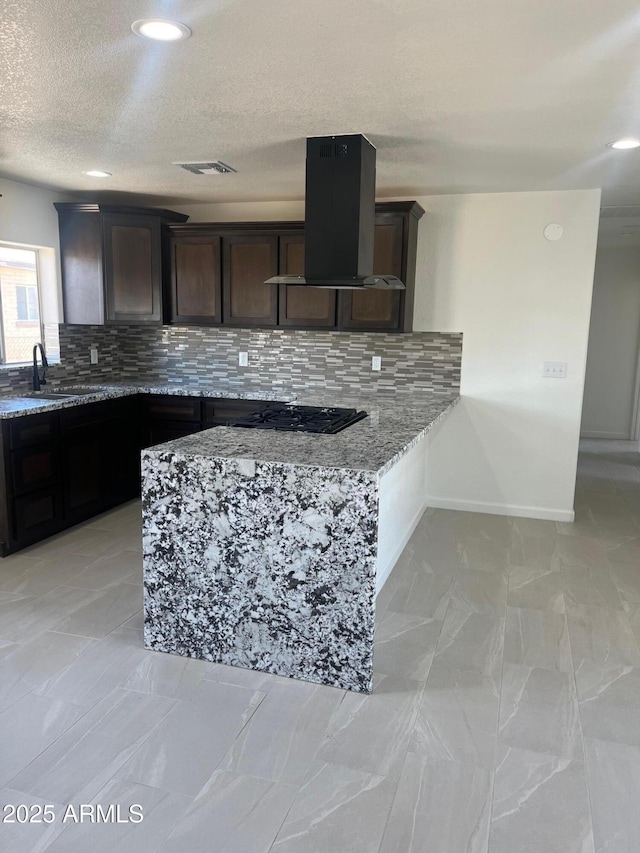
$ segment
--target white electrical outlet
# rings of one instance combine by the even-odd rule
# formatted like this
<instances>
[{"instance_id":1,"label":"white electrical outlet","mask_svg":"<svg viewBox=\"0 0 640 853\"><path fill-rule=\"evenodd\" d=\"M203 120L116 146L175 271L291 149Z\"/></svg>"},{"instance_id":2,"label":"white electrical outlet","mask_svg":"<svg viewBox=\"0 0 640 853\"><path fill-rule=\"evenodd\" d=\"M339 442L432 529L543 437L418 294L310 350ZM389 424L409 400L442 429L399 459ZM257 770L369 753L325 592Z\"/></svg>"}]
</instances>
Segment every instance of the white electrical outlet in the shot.
<instances>
[{"instance_id":1,"label":"white electrical outlet","mask_svg":"<svg viewBox=\"0 0 640 853\"><path fill-rule=\"evenodd\" d=\"M371 367L372 371L381 371L381 357L377 356L372 356L372 358Z\"/></svg>"},{"instance_id":2,"label":"white electrical outlet","mask_svg":"<svg viewBox=\"0 0 640 853\"><path fill-rule=\"evenodd\" d=\"M98 354L98 348L96 347L90 347L90 364L94 365L98 363L99 359Z\"/></svg>"},{"instance_id":3,"label":"white electrical outlet","mask_svg":"<svg viewBox=\"0 0 640 853\"><path fill-rule=\"evenodd\" d=\"M246 352L239 352L239 361L238 359L239 366L248 366L248 353Z\"/></svg>"},{"instance_id":4,"label":"white electrical outlet","mask_svg":"<svg viewBox=\"0 0 640 853\"><path fill-rule=\"evenodd\" d=\"M567 362L545 362L543 365L542 377L547 378L565 379L567 375Z\"/></svg>"}]
</instances>

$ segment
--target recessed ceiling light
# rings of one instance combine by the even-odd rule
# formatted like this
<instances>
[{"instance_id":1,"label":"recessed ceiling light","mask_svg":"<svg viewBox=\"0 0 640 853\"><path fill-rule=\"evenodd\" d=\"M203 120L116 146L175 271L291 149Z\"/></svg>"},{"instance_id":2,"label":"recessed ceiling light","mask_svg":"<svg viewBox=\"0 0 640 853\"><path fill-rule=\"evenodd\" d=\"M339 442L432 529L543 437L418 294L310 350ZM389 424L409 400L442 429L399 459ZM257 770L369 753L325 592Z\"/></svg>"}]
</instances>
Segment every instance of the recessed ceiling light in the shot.
<instances>
[{"instance_id":1,"label":"recessed ceiling light","mask_svg":"<svg viewBox=\"0 0 640 853\"><path fill-rule=\"evenodd\" d=\"M640 139L634 138L622 138L613 142L609 143L607 147L610 147L619 150L627 150L636 148L640 146Z\"/></svg>"},{"instance_id":2,"label":"recessed ceiling light","mask_svg":"<svg viewBox=\"0 0 640 853\"><path fill-rule=\"evenodd\" d=\"M137 35L146 38L161 41L174 41L187 38L191 36L191 30L185 25L179 22L162 19L141 19L134 22L131 26L132 31Z\"/></svg>"},{"instance_id":3,"label":"recessed ceiling light","mask_svg":"<svg viewBox=\"0 0 640 853\"><path fill-rule=\"evenodd\" d=\"M88 170L83 172L83 174L91 177L104 178L112 176L112 173L106 171L100 170Z\"/></svg>"}]
</instances>

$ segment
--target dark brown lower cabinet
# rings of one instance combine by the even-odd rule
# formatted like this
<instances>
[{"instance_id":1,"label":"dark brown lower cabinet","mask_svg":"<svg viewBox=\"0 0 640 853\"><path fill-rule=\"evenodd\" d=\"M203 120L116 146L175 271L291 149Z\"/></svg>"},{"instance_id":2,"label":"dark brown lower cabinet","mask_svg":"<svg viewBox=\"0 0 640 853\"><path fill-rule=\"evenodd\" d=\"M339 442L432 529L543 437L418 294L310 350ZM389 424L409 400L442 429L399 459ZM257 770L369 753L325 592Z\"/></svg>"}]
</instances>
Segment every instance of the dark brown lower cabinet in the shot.
<instances>
[{"instance_id":1,"label":"dark brown lower cabinet","mask_svg":"<svg viewBox=\"0 0 640 853\"><path fill-rule=\"evenodd\" d=\"M138 400L133 397L82 405L45 414L29 415L2 422L1 477L5 487L0 504L0 553L4 555L16 551L139 494L139 452L141 440Z\"/></svg>"},{"instance_id":2,"label":"dark brown lower cabinet","mask_svg":"<svg viewBox=\"0 0 640 853\"><path fill-rule=\"evenodd\" d=\"M269 401L190 397L177 395L148 395L80 405L45 414L28 415L1 421L0 480L5 489L0 495L0 556L6 556L140 494L140 449L220 425L271 405Z\"/></svg>"}]
</instances>

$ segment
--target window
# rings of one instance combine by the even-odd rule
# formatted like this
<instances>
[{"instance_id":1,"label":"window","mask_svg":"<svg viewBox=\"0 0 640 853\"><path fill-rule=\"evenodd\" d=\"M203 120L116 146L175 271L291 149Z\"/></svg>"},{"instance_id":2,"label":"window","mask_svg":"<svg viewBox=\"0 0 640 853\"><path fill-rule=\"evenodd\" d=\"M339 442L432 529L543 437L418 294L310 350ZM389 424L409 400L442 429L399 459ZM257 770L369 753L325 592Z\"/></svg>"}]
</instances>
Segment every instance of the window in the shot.
<instances>
[{"instance_id":1,"label":"window","mask_svg":"<svg viewBox=\"0 0 640 853\"><path fill-rule=\"evenodd\" d=\"M0 310L1 316L0 333L0 350L2 363L15 364L29 362L32 357L33 346L36 342L43 341L43 330L41 320L38 268L38 250L0 245Z\"/></svg>"},{"instance_id":2,"label":"window","mask_svg":"<svg viewBox=\"0 0 640 853\"><path fill-rule=\"evenodd\" d=\"M17 313L17 319L20 321L38 321L39 323L40 318L38 300L38 290L37 286L16 285Z\"/></svg>"}]
</instances>

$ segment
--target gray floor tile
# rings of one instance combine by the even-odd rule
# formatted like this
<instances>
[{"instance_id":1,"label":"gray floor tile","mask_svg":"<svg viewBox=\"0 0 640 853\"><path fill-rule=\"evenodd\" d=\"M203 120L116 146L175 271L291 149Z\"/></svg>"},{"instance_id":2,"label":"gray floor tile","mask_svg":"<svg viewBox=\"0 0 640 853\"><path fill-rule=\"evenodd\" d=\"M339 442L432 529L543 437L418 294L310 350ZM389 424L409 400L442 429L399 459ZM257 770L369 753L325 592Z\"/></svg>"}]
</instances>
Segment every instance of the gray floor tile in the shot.
<instances>
[{"instance_id":1,"label":"gray floor tile","mask_svg":"<svg viewBox=\"0 0 640 853\"><path fill-rule=\"evenodd\" d=\"M5 639L21 643L28 642L35 636L47 630L60 630L60 623L67 619L72 619L75 611L91 605L100 594L93 591L60 586L43 595L9 603L0 602L0 613L1 635Z\"/></svg>"},{"instance_id":2,"label":"gray floor tile","mask_svg":"<svg viewBox=\"0 0 640 853\"><path fill-rule=\"evenodd\" d=\"M430 508L424 514L419 524L429 538L461 542L466 538L468 532L470 513L444 509Z\"/></svg>"},{"instance_id":3,"label":"gray floor tile","mask_svg":"<svg viewBox=\"0 0 640 853\"><path fill-rule=\"evenodd\" d=\"M489 850L493 853L564 853L594 853L593 835L590 817L584 763L512 748L500 748L496 766Z\"/></svg>"},{"instance_id":4,"label":"gray floor tile","mask_svg":"<svg viewBox=\"0 0 640 853\"><path fill-rule=\"evenodd\" d=\"M0 786L6 785L35 758L46 748L81 718L85 710L69 703L28 694L0 714L1 745L0 750Z\"/></svg>"},{"instance_id":5,"label":"gray floor tile","mask_svg":"<svg viewBox=\"0 0 640 853\"><path fill-rule=\"evenodd\" d=\"M28 595L39 596L51 591L57 587L68 583L93 562L94 558L81 556L69 555L65 558L43 559L37 559L17 556L5 558L0 566L0 590L11 592L18 592ZM9 563L5 570L4 563Z\"/></svg>"},{"instance_id":6,"label":"gray floor tile","mask_svg":"<svg viewBox=\"0 0 640 853\"><path fill-rule=\"evenodd\" d=\"M591 605L622 610L622 604L617 588L609 571L603 570L572 568L562 569L561 575L564 588L565 600L567 604L578 604Z\"/></svg>"},{"instance_id":7,"label":"gray floor tile","mask_svg":"<svg viewBox=\"0 0 640 853\"><path fill-rule=\"evenodd\" d=\"M640 654L627 614L622 611L586 605L567 605L567 615L574 663L576 667L584 660L589 660L595 663L608 664L625 664L633 666L640 666Z\"/></svg>"},{"instance_id":8,"label":"gray floor tile","mask_svg":"<svg viewBox=\"0 0 640 853\"><path fill-rule=\"evenodd\" d=\"M422 529L418 527L407 544L404 555L407 560L417 569L421 567L432 572L442 572L449 573L458 569L461 564L464 545L464 540L435 539L431 537Z\"/></svg>"},{"instance_id":9,"label":"gray floor tile","mask_svg":"<svg viewBox=\"0 0 640 853\"><path fill-rule=\"evenodd\" d=\"M470 513L468 529L468 536L473 538L482 540L493 543L500 543L505 547L509 546L513 528L514 520L505 516L481 513Z\"/></svg>"},{"instance_id":10,"label":"gray floor tile","mask_svg":"<svg viewBox=\"0 0 640 853\"><path fill-rule=\"evenodd\" d=\"M463 554L463 566L469 569L479 571L507 573L508 569L510 550L509 544L503 544L501 540L497 541L471 537L467 538Z\"/></svg>"},{"instance_id":11,"label":"gray floor tile","mask_svg":"<svg viewBox=\"0 0 640 853\"><path fill-rule=\"evenodd\" d=\"M396 790L396 784L383 777L365 773L338 765L314 761L295 799L272 848L272 853L316 853L320 851L357 851L361 853L378 853L382 836Z\"/></svg>"},{"instance_id":12,"label":"gray floor tile","mask_svg":"<svg viewBox=\"0 0 640 853\"><path fill-rule=\"evenodd\" d=\"M494 761L498 722L500 687L498 681L478 673L451 669L434 664L432 668L420 701L409 746L409 750L432 760L457 761L467 765L480 765L492 770Z\"/></svg>"},{"instance_id":13,"label":"gray floor tile","mask_svg":"<svg viewBox=\"0 0 640 853\"><path fill-rule=\"evenodd\" d=\"M516 536L529 537L535 537L543 539L554 539L556 534L556 527L555 522L551 521L528 518L522 518L516 517L512 519L512 542Z\"/></svg>"},{"instance_id":14,"label":"gray floor tile","mask_svg":"<svg viewBox=\"0 0 640 853\"><path fill-rule=\"evenodd\" d=\"M454 583L449 601L451 608L464 611L503 615L506 606L507 596L507 577L499 573L494 573L479 571L465 570L459 572Z\"/></svg>"},{"instance_id":15,"label":"gray floor tile","mask_svg":"<svg viewBox=\"0 0 640 853\"><path fill-rule=\"evenodd\" d=\"M213 682L203 682L182 691L184 698L179 699L168 715L122 767L116 772L117 779L124 779L194 797L212 775L240 732L263 699L265 695L245 688Z\"/></svg>"},{"instance_id":16,"label":"gray floor tile","mask_svg":"<svg viewBox=\"0 0 640 853\"><path fill-rule=\"evenodd\" d=\"M478 672L488 675L497 676L501 668L504 636L504 617L499 617L493 614L480 613L449 609L445 619L433 662L450 668Z\"/></svg>"},{"instance_id":17,"label":"gray floor tile","mask_svg":"<svg viewBox=\"0 0 640 853\"><path fill-rule=\"evenodd\" d=\"M509 606L507 609L504 648L504 661L510 663L556 670L569 673L573 672L573 663L566 614L552 610L518 608Z\"/></svg>"},{"instance_id":18,"label":"gray floor tile","mask_svg":"<svg viewBox=\"0 0 640 853\"><path fill-rule=\"evenodd\" d=\"M0 838L0 850L5 853L44 853L56 837L64 830L65 826L61 821L67 804L37 797L30 794L27 798L23 792L8 788L0 789L0 807L24 805L43 808L48 804L52 809L54 820L48 823L22 822L3 823ZM11 814L3 811L2 814Z\"/></svg>"},{"instance_id":19,"label":"gray floor tile","mask_svg":"<svg viewBox=\"0 0 640 853\"><path fill-rule=\"evenodd\" d=\"M129 782L110 780L89 802L95 806L100 805L108 815L108 808L113 807L112 815L120 815L121 821L117 823L117 816L106 822L67 823L64 830L47 849L46 853L113 853L149 853L156 850L166 839L177 822L192 803L191 798ZM140 809L130 810L131 805L138 805ZM143 820L136 820L141 813Z\"/></svg>"},{"instance_id":20,"label":"gray floor tile","mask_svg":"<svg viewBox=\"0 0 640 853\"><path fill-rule=\"evenodd\" d=\"M563 591L563 584L560 573L530 568L514 568L509 575L508 604L513 607L548 610L557 613L563 613L565 607Z\"/></svg>"},{"instance_id":21,"label":"gray floor tile","mask_svg":"<svg viewBox=\"0 0 640 853\"><path fill-rule=\"evenodd\" d=\"M418 566L412 561L411 565L405 570L395 586L395 590L388 605L388 610L441 620L444 618L455 576L455 570L448 570L439 569L435 571L429 566Z\"/></svg>"},{"instance_id":22,"label":"gray floor tile","mask_svg":"<svg viewBox=\"0 0 640 853\"><path fill-rule=\"evenodd\" d=\"M91 642L89 639L55 632L44 632L27 643L16 646L15 650L0 661L0 711L5 709L28 693L44 684L50 679L65 671Z\"/></svg>"},{"instance_id":23,"label":"gray floor tile","mask_svg":"<svg viewBox=\"0 0 640 853\"><path fill-rule=\"evenodd\" d=\"M107 783L171 710L175 703L172 699L117 689L83 716L12 780L12 786L26 793L49 798L59 802L85 802Z\"/></svg>"},{"instance_id":24,"label":"gray floor tile","mask_svg":"<svg viewBox=\"0 0 640 853\"><path fill-rule=\"evenodd\" d=\"M137 586L127 583L120 583L115 586L100 592L91 592L92 600L82 606L77 607L72 614L62 619L53 626L54 630L94 638L102 638L119 626L140 609L142 602L142 595L140 590Z\"/></svg>"},{"instance_id":25,"label":"gray floor tile","mask_svg":"<svg viewBox=\"0 0 640 853\"><path fill-rule=\"evenodd\" d=\"M332 715L340 705L344 692L335 688L314 685L289 679L289 683L276 683L270 690L221 763L220 768L242 775L251 775L274 781L299 784L306 774L309 763L323 742L326 730Z\"/></svg>"},{"instance_id":26,"label":"gray floor tile","mask_svg":"<svg viewBox=\"0 0 640 853\"><path fill-rule=\"evenodd\" d=\"M640 830L640 748L616 743L585 739L586 766L592 813L596 853L611 853L637 850Z\"/></svg>"},{"instance_id":27,"label":"gray floor tile","mask_svg":"<svg viewBox=\"0 0 640 853\"><path fill-rule=\"evenodd\" d=\"M367 773L397 778L402 767L424 687L420 682L388 676L377 676L374 681L374 693L370 696L347 692L333 714L326 731L326 737L317 753L317 757L326 762L339 764Z\"/></svg>"},{"instance_id":28,"label":"gray floor tile","mask_svg":"<svg viewBox=\"0 0 640 853\"><path fill-rule=\"evenodd\" d=\"M69 584L73 586L98 590L102 590L115 584L126 581L132 578L138 583L142 583L142 556L140 552L124 550L110 556L102 557L92 561L88 567L75 576Z\"/></svg>"},{"instance_id":29,"label":"gray floor tile","mask_svg":"<svg viewBox=\"0 0 640 853\"><path fill-rule=\"evenodd\" d=\"M503 671L498 740L503 745L569 758L583 760L583 755L578 706L573 675L557 671L505 663Z\"/></svg>"},{"instance_id":30,"label":"gray floor tile","mask_svg":"<svg viewBox=\"0 0 640 853\"><path fill-rule=\"evenodd\" d=\"M586 796L581 742L570 679L575 665L581 721L584 732L598 853L624 853L637 839L640 682L640 453L626 443L590 442L577 483L574 525L433 509L424 514L378 600L374 693L370 698L266 674L146 651L141 640L140 503L135 501L0 562L0 710L0 784L15 771L5 798L36 803L38 793L58 804L75 800L145 804L144 825L101 825L2 828L12 853L41 853L117 849L169 853L210 850L215 835L217 853L268 851L305 851L376 850L388 817L381 853L486 851L487 812L480 793L497 765L490 853L592 853ZM237 710L234 697L265 696L246 723L251 707ZM504 649L500 744L496 746ZM213 735L205 723L220 718ZM71 634L50 631L65 623ZM569 627L559 602L566 601ZM151 784L120 778L129 774Z\"/></svg>"},{"instance_id":31,"label":"gray floor tile","mask_svg":"<svg viewBox=\"0 0 640 853\"><path fill-rule=\"evenodd\" d=\"M542 569L547 571L559 569L559 563L556 551L556 539L559 534L555 534L555 528L545 536L523 533L514 525L510 547L509 560L510 566L537 569Z\"/></svg>"},{"instance_id":32,"label":"gray floor tile","mask_svg":"<svg viewBox=\"0 0 640 853\"><path fill-rule=\"evenodd\" d=\"M44 680L34 691L39 694L61 699L88 707L92 706L103 699L117 687L123 687L133 672L151 656L156 654L143 649L142 632L120 627L101 640L88 640L78 637L78 641L85 640L88 644L68 667Z\"/></svg>"},{"instance_id":33,"label":"gray floor tile","mask_svg":"<svg viewBox=\"0 0 640 853\"><path fill-rule=\"evenodd\" d=\"M608 566L607 551L600 541L592 536L580 535L567 536L556 539L556 550L560 568L572 567L593 568L600 568Z\"/></svg>"},{"instance_id":34,"label":"gray floor tile","mask_svg":"<svg viewBox=\"0 0 640 853\"><path fill-rule=\"evenodd\" d=\"M216 842L215 853L268 853L292 803L297 790L294 786L230 772L220 771L211 778L174 829L169 838L159 849L158 853L175 853L185 851L192 853L212 853L212 844Z\"/></svg>"},{"instance_id":35,"label":"gray floor tile","mask_svg":"<svg viewBox=\"0 0 640 853\"><path fill-rule=\"evenodd\" d=\"M614 564L611 572L613 579L620 594L624 600L635 603L640 604L640 562L633 565Z\"/></svg>"},{"instance_id":36,"label":"gray floor tile","mask_svg":"<svg viewBox=\"0 0 640 853\"><path fill-rule=\"evenodd\" d=\"M576 670L576 680L582 728L585 738L619 742L640 747L640 669L622 665L610 666L583 661Z\"/></svg>"},{"instance_id":37,"label":"gray floor tile","mask_svg":"<svg viewBox=\"0 0 640 853\"><path fill-rule=\"evenodd\" d=\"M276 684L285 685L291 684L291 679L273 674L220 664L210 664L204 679L247 688L266 693Z\"/></svg>"},{"instance_id":38,"label":"gray floor tile","mask_svg":"<svg viewBox=\"0 0 640 853\"><path fill-rule=\"evenodd\" d=\"M414 753L409 753L399 782L397 794L379 853L424 853L428 851L445 851L449 853L486 853L488 846L492 780L490 772L482 767L450 761L435 761Z\"/></svg>"},{"instance_id":39,"label":"gray floor tile","mask_svg":"<svg viewBox=\"0 0 640 853\"><path fill-rule=\"evenodd\" d=\"M385 616L376 627L374 651L374 671L378 674L394 675L422 681L426 681L442 626L442 622L408 613L398 613L388 610Z\"/></svg>"}]
</instances>

